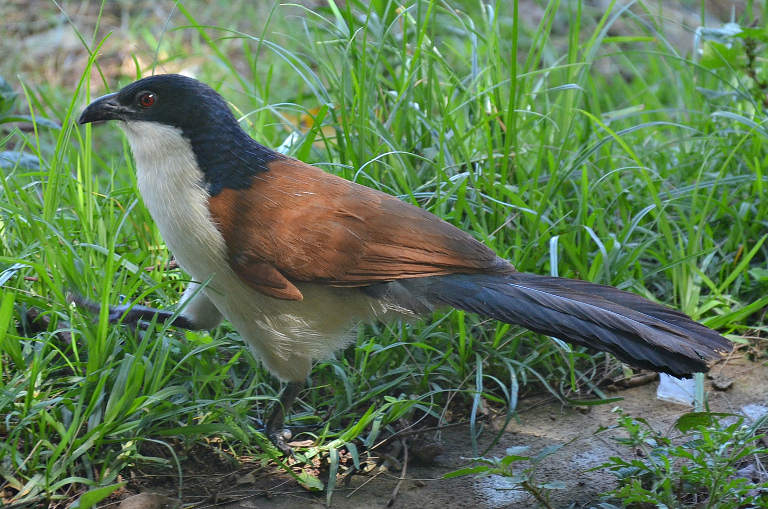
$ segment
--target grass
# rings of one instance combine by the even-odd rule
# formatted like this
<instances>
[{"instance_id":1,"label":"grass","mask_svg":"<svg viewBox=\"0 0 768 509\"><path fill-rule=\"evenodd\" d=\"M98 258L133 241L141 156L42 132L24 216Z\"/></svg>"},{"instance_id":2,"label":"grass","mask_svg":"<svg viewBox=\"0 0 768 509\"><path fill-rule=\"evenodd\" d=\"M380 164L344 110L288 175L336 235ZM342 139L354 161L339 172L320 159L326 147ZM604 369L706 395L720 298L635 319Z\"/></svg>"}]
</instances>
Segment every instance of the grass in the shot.
<instances>
[{"instance_id":1,"label":"grass","mask_svg":"<svg viewBox=\"0 0 768 509\"><path fill-rule=\"evenodd\" d=\"M618 488L605 496L609 501L601 504L601 509L612 509L629 505L636 507L722 508L763 507L768 499L768 482L752 479L740 469L746 465L755 466L749 462L750 457L764 455L768 451L760 446L766 419L762 418L747 425L739 415L694 412L682 416L674 424L674 435L665 435L655 430L642 418L634 419L617 408L613 410L618 416L616 428L622 428L629 436L617 442L641 452L642 459L627 460L612 456L607 463L597 468L607 468L618 478Z\"/></svg>"},{"instance_id":2,"label":"grass","mask_svg":"<svg viewBox=\"0 0 768 509\"><path fill-rule=\"evenodd\" d=\"M288 149L291 154L344 177L385 191L429 210L473 234L524 271L576 277L629 289L680 309L736 339L765 324L751 314L765 306L768 208L762 167L768 155L762 105L754 97L764 71L740 55L718 57L716 45L704 42L715 60L694 61L668 44L657 16L616 6L598 16L577 2L548 2L539 27L515 23L517 3L458 1L348 2L346 7L277 7L243 19L249 4L233 2L229 14L238 24L220 22L226 11L199 10L195 3L179 4L166 32L151 32L136 19L130 27L140 74L194 67L199 78L218 88L242 117L243 126L260 142L277 148L287 140L286 123L310 120ZM275 397L279 385L243 349L237 334L225 325L210 334L173 331L153 323L146 332L108 325L105 313L93 320L66 303L69 288L108 304L125 298L163 307L174 305L187 277L169 266L170 256L137 194L129 151L116 129L80 127L72 123L90 97L88 84L102 79L114 87L116 77L99 65L99 50L113 41L82 32L91 56L75 89L63 90L11 81L22 92L15 109L35 116L31 131L3 123L0 150L27 154L26 160L5 159L0 197L0 346L2 353L0 472L13 499L63 503L84 487L115 484L121 471L141 459L144 442L196 441L216 433L233 454L269 452L252 419ZM367 447L398 418L440 420L450 404L474 420L482 399L511 415L523 394L545 390L564 400L604 376L606 357L456 311L415 324L376 324L360 327L356 345L317 365L291 421L319 425L317 446L300 452L296 472L317 453L330 454L357 438ZM40 310L43 322L32 323L29 309ZM626 31L613 36L617 19ZM151 461L174 463L171 454ZM120 76L122 85L136 76Z\"/></svg>"}]
</instances>

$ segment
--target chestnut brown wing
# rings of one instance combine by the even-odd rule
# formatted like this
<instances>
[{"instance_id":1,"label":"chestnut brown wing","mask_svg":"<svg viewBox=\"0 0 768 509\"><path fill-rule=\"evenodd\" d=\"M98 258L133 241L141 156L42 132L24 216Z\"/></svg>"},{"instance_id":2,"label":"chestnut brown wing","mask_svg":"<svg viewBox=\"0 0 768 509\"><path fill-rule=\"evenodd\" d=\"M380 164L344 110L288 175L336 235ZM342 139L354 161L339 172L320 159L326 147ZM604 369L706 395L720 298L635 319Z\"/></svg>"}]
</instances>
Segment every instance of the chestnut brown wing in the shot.
<instances>
[{"instance_id":1,"label":"chestnut brown wing","mask_svg":"<svg viewBox=\"0 0 768 509\"><path fill-rule=\"evenodd\" d=\"M427 212L384 193L350 182L298 161L285 158L269 163L268 170L253 177L251 188L238 190L226 189L209 199L210 211L226 242L230 265L240 278L257 291L277 298L300 300L301 294L292 281L322 282L336 286L361 286L407 278L458 273L513 273L515 268L470 235Z\"/></svg>"}]
</instances>

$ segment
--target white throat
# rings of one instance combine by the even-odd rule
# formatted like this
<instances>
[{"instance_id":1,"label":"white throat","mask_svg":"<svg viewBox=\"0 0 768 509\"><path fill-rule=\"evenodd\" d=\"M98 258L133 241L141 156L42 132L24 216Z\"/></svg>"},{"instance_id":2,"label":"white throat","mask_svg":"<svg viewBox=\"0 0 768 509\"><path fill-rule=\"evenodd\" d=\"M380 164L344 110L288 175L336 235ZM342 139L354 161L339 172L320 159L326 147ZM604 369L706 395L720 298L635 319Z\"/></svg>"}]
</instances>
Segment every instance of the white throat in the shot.
<instances>
[{"instance_id":1,"label":"white throat","mask_svg":"<svg viewBox=\"0 0 768 509\"><path fill-rule=\"evenodd\" d=\"M138 187L146 206L154 219L167 246L182 267L195 279L202 282L207 280L214 271L230 271L225 259L226 250L223 238L213 222L208 209L208 195L203 186L203 174L198 166L189 141L184 138L179 129L153 122L134 122L119 123L129 141L136 164Z\"/></svg>"}]
</instances>

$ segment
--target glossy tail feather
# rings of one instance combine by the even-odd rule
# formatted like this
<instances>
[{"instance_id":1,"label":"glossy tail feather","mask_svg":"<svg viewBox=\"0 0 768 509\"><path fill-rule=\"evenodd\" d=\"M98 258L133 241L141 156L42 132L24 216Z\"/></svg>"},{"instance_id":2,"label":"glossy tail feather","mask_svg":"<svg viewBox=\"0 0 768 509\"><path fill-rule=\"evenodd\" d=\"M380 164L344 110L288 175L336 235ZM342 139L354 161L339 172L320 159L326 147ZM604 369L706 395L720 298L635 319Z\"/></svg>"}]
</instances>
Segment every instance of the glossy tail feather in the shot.
<instances>
[{"instance_id":1,"label":"glossy tail feather","mask_svg":"<svg viewBox=\"0 0 768 509\"><path fill-rule=\"evenodd\" d=\"M422 278L419 293L435 304L444 304L512 324L517 324L536 332L611 353L631 365L679 376L708 371L708 362L721 358L731 350L731 343L718 333L690 319L687 315L634 294L611 287L577 280L519 273L509 276L477 275L456 275Z\"/></svg>"}]
</instances>

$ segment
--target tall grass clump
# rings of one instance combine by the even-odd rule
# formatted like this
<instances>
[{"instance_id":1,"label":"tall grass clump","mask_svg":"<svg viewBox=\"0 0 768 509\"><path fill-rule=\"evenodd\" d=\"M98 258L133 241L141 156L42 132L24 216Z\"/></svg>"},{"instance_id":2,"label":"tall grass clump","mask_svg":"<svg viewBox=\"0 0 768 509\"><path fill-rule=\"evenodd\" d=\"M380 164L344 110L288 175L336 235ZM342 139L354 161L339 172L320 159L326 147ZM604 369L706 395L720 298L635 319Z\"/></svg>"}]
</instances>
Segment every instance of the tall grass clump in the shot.
<instances>
[{"instance_id":1,"label":"tall grass clump","mask_svg":"<svg viewBox=\"0 0 768 509\"><path fill-rule=\"evenodd\" d=\"M245 128L259 141L349 179L401 197L470 232L524 271L555 274L619 286L671 305L735 337L757 325L746 316L765 305L765 213L762 167L766 158L763 107L748 91L749 69L696 61L669 45L654 15L616 5L597 15L579 2L548 2L537 27L528 25L516 2L351 0L343 7L261 9L246 30L214 26L191 4L179 4L166 33L144 35L148 54L168 56L138 69L141 76L155 69L192 70L231 101ZM0 207L1 271L0 334L3 374L0 395L0 473L16 500L65 500L84 486L110 484L139 459L179 468L172 436L185 443L218 433L223 448L237 455L259 444L271 455L255 421L279 386L243 349L237 333L225 325L210 334L174 331L157 322L140 331L109 325L106 309L94 318L68 304L67 291L76 291L107 305L127 299L159 307L172 307L185 283L137 194L128 147L115 129L74 126L81 108L90 98L89 82L117 83L98 66L101 41L94 35L89 65L70 95L27 86L17 108L31 112L33 130L3 130L0 150L25 157L4 157ZM525 393L547 391L562 400L600 392L596 384L618 368L604 356L463 313L451 311L417 324L374 324L360 327L356 346L319 363L292 416L293 423L317 424L318 451L332 452L356 439L371 447L384 428L399 419L444 422L449 406L474 424L483 399L510 417ZM142 447L149 441L169 449L166 457L143 458ZM39 112L56 112L55 122L43 121ZM299 461L318 453L314 449L298 452ZM618 20L626 32L614 36ZM121 76L121 86L137 76Z\"/></svg>"}]
</instances>

